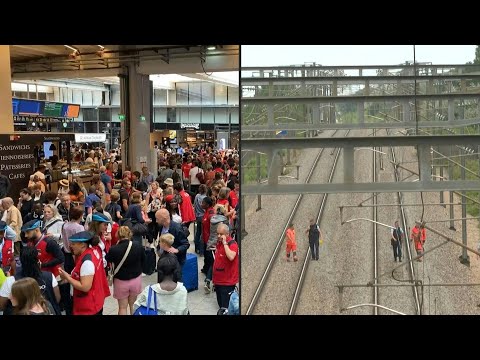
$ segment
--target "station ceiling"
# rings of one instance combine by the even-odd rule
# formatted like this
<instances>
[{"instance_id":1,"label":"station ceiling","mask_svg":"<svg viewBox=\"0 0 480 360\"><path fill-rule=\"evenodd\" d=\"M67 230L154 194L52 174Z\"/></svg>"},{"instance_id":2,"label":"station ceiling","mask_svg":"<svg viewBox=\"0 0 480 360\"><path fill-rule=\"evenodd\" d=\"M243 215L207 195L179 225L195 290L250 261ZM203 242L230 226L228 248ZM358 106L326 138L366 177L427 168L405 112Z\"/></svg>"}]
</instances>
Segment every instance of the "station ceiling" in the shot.
<instances>
[{"instance_id":1,"label":"station ceiling","mask_svg":"<svg viewBox=\"0 0 480 360\"><path fill-rule=\"evenodd\" d=\"M193 73L205 72L238 71L239 67L239 45L98 45L11 45L10 50L12 77L12 81L22 79L26 80L43 79L76 78L83 78L117 76L124 64L128 62L135 62L138 72L150 75L154 74Z\"/></svg>"}]
</instances>

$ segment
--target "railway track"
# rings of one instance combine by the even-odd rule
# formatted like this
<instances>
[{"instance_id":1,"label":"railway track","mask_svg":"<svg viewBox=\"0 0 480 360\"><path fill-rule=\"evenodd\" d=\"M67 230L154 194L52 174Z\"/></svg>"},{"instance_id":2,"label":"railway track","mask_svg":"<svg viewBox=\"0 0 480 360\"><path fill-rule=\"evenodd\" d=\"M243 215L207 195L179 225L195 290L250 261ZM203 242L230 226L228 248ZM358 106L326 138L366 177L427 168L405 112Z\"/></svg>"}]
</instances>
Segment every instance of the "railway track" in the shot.
<instances>
[{"instance_id":1,"label":"railway track","mask_svg":"<svg viewBox=\"0 0 480 360\"><path fill-rule=\"evenodd\" d=\"M246 315L255 314L288 314L292 312L295 306L297 295L301 286L299 283L302 276L307 270L311 255L308 245L298 240L305 228L296 226L297 248L300 260L303 258L303 264L300 268L297 263L292 263L286 262L285 256L279 254L283 254L285 234L289 224L301 221L308 222L308 219L300 219L296 216L300 207L306 209L311 208L315 208L315 203L320 202L320 206L316 216L317 220L321 218L325 207L327 196L325 195L299 195L293 207L287 220L266 268L246 311ZM304 183L309 183L318 169L319 163L322 155L327 154L326 149L321 149L317 155ZM341 149L337 149L327 181L331 182ZM296 284L295 288L292 293L292 284ZM344 136L348 136L349 131L347 131ZM332 135L333 136L337 135L337 131ZM322 201L318 201L320 196Z\"/></svg>"}]
</instances>

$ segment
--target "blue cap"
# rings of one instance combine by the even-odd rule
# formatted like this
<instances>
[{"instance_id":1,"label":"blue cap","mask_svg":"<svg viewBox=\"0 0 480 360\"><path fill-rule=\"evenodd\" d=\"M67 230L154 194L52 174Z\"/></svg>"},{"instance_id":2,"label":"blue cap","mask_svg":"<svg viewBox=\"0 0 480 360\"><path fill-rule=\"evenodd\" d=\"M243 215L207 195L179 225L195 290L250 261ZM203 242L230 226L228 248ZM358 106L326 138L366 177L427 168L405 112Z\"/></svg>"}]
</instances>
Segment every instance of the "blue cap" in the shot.
<instances>
[{"instance_id":1,"label":"blue cap","mask_svg":"<svg viewBox=\"0 0 480 360\"><path fill-rule=\"evenodd\" d=\"M37 219L35 219L26 223L22 226L21 231L25 232L31 230L42 227L42 221Z\"/></svg>"},{"instance_id":2,"label":"blue cap","mask_svg":"<svg viewBox=\"0 0 480 360\"><path fill-rule=\"evenodd\" d=\"M111 222L109 218L103 214L97 212L92 215L92 221L103 222L109 223Z\"/></svg>"},{"instance_id":3,"label":"blue cap","mask_svg":"<svg viewBox=\"0 0 480 360\"><path fill-rule=\"evenodd\" d=\"M70 236L69 241L72 242L84 242L88 241L92 239L94 235L92 232L87 231L83 231Z\"/></svg>"},{"instance_id":4,"label":"blue cap","mask_svg":"<svg viewBox=\"0 0 480 360\"><path fill-rule=\"evenodd\" d=\"M0 231L5 231L7 227L7 225L5 221L0 221Z\"/></svg>"}]
</instances>

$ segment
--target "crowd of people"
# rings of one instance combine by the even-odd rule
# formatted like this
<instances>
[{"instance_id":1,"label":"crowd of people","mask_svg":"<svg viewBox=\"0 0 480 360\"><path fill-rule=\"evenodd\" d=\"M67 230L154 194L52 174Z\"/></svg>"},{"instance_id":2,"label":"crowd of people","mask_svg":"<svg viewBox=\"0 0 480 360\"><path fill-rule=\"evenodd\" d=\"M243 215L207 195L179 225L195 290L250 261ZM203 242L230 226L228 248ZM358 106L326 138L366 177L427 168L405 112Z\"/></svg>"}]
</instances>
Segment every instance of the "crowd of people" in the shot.
<instances>
[{"instance_id":1,"label":"crowd of people","mask_svg":"<svg viewBox=\"0 0 480 360\"><path fill-rule=\"evenodd\" d=\"M58 191L53 192L45 176L45 166L40 165L19 193L18 202L4 195L0 207L0 310L4 314L33 314L102 315L106 297L112 296L118 301L118 315L136 314L151 306L148 299L155 294L155 312L159 314L189 314L187 295L187 274L184 269L190 244L188 238L192 234L196 258L204 256L204 292L209 293L215 291L220 312L235 313L238 309L229 308L231 297L238 298L237 287L239 279L239 253L236 233L239 228L239 157L236 150L215 150L210 147L185 148L180 152L158 150L158 174L152 174L147 167L132 169L129 165L122 166L118 152L107 153L103 150L86 152L79 148L72 152L74 159L96 164L89 186L85 186L79 177L70 181L63 179L59 181ZM143 289L141 275L149 275L157 270L158 282Z\"/></svg>"}]
</instances>

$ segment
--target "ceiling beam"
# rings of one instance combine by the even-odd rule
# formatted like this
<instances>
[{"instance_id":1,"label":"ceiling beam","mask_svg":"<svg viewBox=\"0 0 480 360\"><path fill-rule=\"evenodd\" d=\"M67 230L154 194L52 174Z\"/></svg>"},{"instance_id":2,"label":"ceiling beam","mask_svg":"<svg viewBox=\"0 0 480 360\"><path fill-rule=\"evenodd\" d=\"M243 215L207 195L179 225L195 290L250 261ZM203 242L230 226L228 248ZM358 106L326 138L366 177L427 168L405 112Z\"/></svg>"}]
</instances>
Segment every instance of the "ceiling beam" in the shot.
<instances>
[{"instance_id":1,"label":"ceiling beam","mask_svg":"<svg viewBox=\"0 0 480 360\"><path fill-rule=\"evenodd\" d=\"M77 78L104 77L114 76L118 76L121 70L118 68L114 68L110 69L106 69L84 70L73 70L53 71L37 72L15 73L12 74L12 81L19 80L28 80L47 79L70 78L72 79Z\"/></svg>"},{"instance_id":2,"label":"ceiling beam","mask_svg":"<svg viewBox=\"0 0 480 360\"><path fill-rule=\"evenodd\" d=\"M138 73L147 75L160 74L179 74L211 72L232 71L239 71L239 58L238 54L233 54L231 55L227 55L207 56L202 69L202 64L199 56L190 58L170 58L170 62L168 64L160 60L142 60L140 61L137 69Z\"/></svg>"},{"instance_id":3,"label":"ceiling beam","mask_svg":"<svg viewBox=\"0 0 480 360\"><path fill-rule=\"evenodd\" d=\"M29 50L27 51L32 51L40 53L43 55L53 54L56 55L67 55L68 53L67 49L62 46L64 45L61 45L61 49L58 45L46 46L48 45L11 45L14 49L12 50L15 50L15 48ZM14 62L14 57L12 62Z\"/></svg>"}]
</instances>

